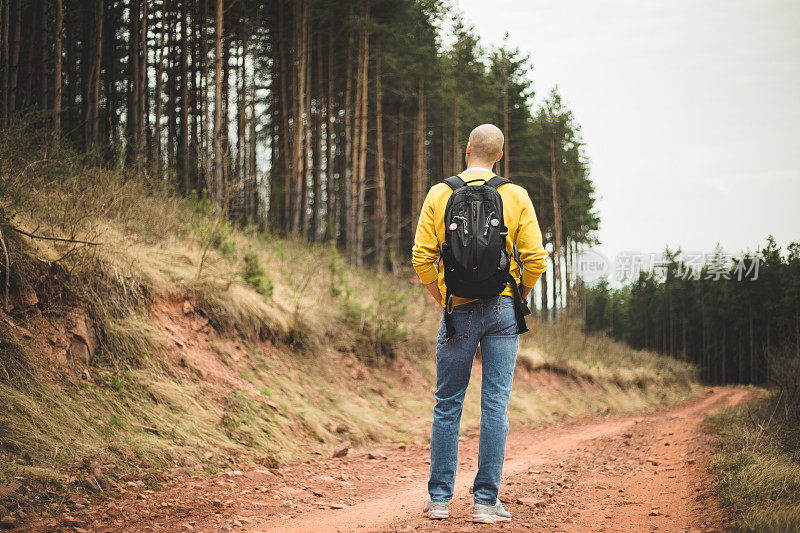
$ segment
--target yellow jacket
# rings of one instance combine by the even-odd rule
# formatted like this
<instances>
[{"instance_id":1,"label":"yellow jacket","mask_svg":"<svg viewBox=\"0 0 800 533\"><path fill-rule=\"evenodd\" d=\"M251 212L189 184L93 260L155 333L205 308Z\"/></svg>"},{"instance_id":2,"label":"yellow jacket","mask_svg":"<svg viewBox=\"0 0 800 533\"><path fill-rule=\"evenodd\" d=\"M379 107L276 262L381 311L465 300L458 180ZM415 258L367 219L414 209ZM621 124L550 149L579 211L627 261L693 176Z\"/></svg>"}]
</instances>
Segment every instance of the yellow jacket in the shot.
<instances>
[{"instance_id":1,"label":"yellow jacket","mask_svg":"<svg viewBox=\"0 0 800 533\"><path fill-rule=\"evenodd\" d=\"M503 204L503 220L508 229L506 248L510 262L510 271L519 285L520 280L527 287L532 288L546 269L546 259L548 255L543 246L542 236L532 202L526 190L516 184L510 183L498 188ZM438 279L438 286L442 296L441 300L444 305L446 291L444 279L444 271L436 268L439 259L440 249L445 239L444 211L452 190L447 184L439 183L430 189L423 203L417 228L412 253L412 264L423 284L428 284ZM468 170L458 175L465 181L480 179L487 180L493 177L493 173L482 170ZM513 258L513 248L515 241L523 268L521 278L519 265ZM455 297L454 304L459 305L473 300ZM510 285L501 294L513 297Z\"/></svg>"}]
</instances>

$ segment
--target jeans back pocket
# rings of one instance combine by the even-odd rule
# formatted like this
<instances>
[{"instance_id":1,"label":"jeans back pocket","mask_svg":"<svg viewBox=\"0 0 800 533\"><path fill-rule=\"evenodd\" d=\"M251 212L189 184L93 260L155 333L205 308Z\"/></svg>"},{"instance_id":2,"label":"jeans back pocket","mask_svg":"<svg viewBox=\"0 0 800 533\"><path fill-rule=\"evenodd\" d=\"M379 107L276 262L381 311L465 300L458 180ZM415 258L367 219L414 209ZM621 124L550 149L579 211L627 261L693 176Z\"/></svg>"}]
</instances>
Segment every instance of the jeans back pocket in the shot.
<instances>
[{"instance_id":1,"label":"jeans back pocket","mask_svg":"<svg viewBox=\"0 0 800 533\"><path fill-rule=\"evenodd\" d=\"M437 337L437 344L454 343L463 340L469 336L473 316L475 308L473 304L462 304L464 305L455 307L452 313L452 319L455 332L452 338L448 340L445 339L446 335L445 316L443 312Z\"/></svg>"}]
</instances>

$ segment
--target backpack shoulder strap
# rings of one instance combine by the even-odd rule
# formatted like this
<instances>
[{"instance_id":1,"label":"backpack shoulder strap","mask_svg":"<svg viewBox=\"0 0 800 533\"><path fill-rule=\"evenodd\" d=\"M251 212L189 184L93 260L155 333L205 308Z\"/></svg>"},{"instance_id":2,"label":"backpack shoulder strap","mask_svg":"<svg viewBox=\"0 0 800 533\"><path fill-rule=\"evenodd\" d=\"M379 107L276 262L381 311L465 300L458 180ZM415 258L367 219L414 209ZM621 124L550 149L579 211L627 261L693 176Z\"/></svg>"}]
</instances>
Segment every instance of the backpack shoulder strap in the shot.
<instances>
[{"instance_id":1,"label":"backpack shoulder strap","mask_svg":"<svg viewBox=\"0 0 800 533\"><path fill-rule=\"evenodd\" d=\"M488 180L485 185L496 189L506 184L511 182L507 179L496 175Z\"/></svg>"},{"instance_id":2,"label":"backpack shoulder strap","mask_svg":"<svg viewBox=\"0 0 800 533\"><path fill-rule=\"evenodd\" d=\"M456 175L457 176L452 176L442 181L446 184L454 191L459 188L463 187L467 184L463 179Z\"/></svg>"}]
</instances>

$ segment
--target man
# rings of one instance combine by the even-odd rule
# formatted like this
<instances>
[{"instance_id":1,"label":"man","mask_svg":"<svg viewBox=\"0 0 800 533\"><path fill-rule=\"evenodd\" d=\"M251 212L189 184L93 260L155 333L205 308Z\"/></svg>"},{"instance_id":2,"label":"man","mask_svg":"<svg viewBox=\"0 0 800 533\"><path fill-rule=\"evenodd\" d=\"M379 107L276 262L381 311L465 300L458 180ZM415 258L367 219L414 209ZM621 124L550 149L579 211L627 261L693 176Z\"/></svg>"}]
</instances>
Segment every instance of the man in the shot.
<instances>
[{"instance_id":1,"label":"man","mask_svg":"<svg viewBox=\"0 0 800 533\"><path fill-rule=\"evenodd\" d=\"M477 346L481 346L482 369L481 416L478 471L473 484L474 503L473 522L488 523L511 520L511 516L497 499L503 466L508 425L507 410L518 348L519 330L513 297L514 291L510 282L499 296L483 299L471 299L452 296L452 314L447 318L449 307L445 310L439 330L436 354L437 385L431 440L431 464L428 488L430 498L422 512L431 519L449 518L449 503L452 498L458 457L458 442L463 402ZM502 199L503 220L508 229L505 246L508 257L512 257L515 243L522 268L512 259L509 271L519 286L519 295L525 299L545 269L547 255L532 202L526 190L518 185L507 183L496 188ZM412 252L412 263L418 275L436 302L444 307L446 293L444 268L435 268L445 239L445 208L454 189L444 182L430 188L422 207ZM492 168L503 156L504 136L500 129L489 123L475 128L470 134L465 157L467 169L458 176L471 185L484 183L494 176ZM453 222L448 229L460 228Z\"/></svg>"}]
</instances>

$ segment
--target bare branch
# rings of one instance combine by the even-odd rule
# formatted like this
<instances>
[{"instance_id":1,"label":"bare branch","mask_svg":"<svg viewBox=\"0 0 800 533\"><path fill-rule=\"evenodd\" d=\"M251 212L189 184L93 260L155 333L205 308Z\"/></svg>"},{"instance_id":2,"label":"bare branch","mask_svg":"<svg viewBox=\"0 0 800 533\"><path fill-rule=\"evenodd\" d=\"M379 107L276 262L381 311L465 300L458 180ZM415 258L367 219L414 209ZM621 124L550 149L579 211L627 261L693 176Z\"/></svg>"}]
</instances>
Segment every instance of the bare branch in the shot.
<instances>
[{"instance_id":1,"label":"bare branch","mask_svg":"<svg viewBox=\"0 0 800 533\"><path fill-rule=\"evenodd\" d=\"M7 247L1 230L0 233L0 244L3 250L5 259L5 272L4 295L4 310L7 311L9 310L9 297L10 275L10 261Z\"/></svg>"},{"instance_id":2,"label":"bare branch","mask_svg":"<svg viewBox=\"0 0 800 533\"><path fill-rule=\"evenodd\" d=\"M79 240L77 239L53 237L41 236L34 233L30 233L20 229L14 227L6 223L8 228L18 233L26 236L30 238L42 240L62 242L77 244L81 244L89 246L98 246L104 243Z\"/></svg>"}]
</instances>

